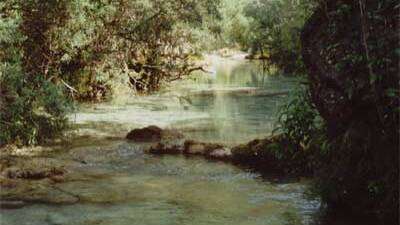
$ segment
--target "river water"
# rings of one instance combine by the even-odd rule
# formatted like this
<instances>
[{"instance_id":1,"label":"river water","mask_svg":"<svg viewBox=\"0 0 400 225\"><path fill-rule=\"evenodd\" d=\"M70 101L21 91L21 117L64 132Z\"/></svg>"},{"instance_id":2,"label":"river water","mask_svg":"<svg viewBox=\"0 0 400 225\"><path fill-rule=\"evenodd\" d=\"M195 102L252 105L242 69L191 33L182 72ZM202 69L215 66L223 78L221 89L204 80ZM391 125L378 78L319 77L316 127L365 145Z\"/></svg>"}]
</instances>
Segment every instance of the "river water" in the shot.
<instances>
[{"instance_id":1,"label":"river water","mask_svg":"<svg viewBox=\"0 0 400 225\"><path fill-rule=\"evenodd\" d=\"M255 138L264 137L272 132L278 106L286 99L285 93L296 87L296 79L265 74L256 62L248 62L240 58L221 58L210 55L210 73L198 74L191 79L177 82L156 95L139 97L129 96L106 103L94 105L84 105L75 113L70 115L70 119L76 123L77 139L53 156L59 160L74 161L65 165L70 177L55 186L57 191L46 193L51 197L58 199L64 196L64 200L38 202L19 209L1 211L1 225L41 225L60 224L82 225L86 224L149 225L207 225L211 224L226 225L279 225L312 224L313 216L319 208L319 202L305 198L306 182L275 182L263 178L257 173L236 167L228 163L209 161L201 158L177 156L155 156L142 153L145 145L125 141L124 137L129 129L153 125L180 130L188 138L202 141L223 143L227 145L234 145L247 142Z\"/></svg>"}]
</instances>

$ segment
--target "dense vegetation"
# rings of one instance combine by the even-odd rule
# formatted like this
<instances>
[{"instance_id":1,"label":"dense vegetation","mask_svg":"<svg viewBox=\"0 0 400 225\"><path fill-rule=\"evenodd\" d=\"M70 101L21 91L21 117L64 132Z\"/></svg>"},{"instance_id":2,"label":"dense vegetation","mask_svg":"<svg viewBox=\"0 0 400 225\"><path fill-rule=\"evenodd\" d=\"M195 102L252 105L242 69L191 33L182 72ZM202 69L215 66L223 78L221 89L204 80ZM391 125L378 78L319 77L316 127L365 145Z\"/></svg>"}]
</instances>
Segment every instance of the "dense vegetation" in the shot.
<instances>
[{"instance_id":1,"label":"dense vegetation","mask_svg":"<svg viewBox=\"0 0 400 225\"><path fill-rule=\"evenodd\" d=\"M300 32L307 18L311 15L312 11L316 4L314 0L302 0L298 1L288 0L276 0L268 1L252 0L248 1L244 0L235 0L234 2L227 0L223 2L226 7L223 7L221 12L223 19L221 22L221 38L218 46L238 47L250 53L249 58L257 58L264 59L269 65L269 67L274 66L287 75L294 74L302 74L305 72L301 57Z\"/></svg>"},{"instance_id":2,"label":"dense vegetation","mask_svg":"<svg viewBox=\"0 0 400 225\"><path fill-rule=\"evenodd\" d=\"M197 51L196 42L199 31L208 29L206 21L218 20L219 14L217 9L218 1L203 0L163 1L158 0L138 1L120 0L116 1L78 0L73 1L65 0L8 0L0 2L1 19L0 24L0 60L1 64L0 79L1 92L0 105L2 109L0 113L1 132L0 137L0 145L12 142L19 144L37 144L60 133L65 126L65 114L68 107L68 99L89 100L101 100L112 92L112 81L119 83L129 83L131 88L137 92L152 92L158 90L163 83L182 78L194 71L202 68L194 64L191 58Z\"/></svg>"}]
</instances>

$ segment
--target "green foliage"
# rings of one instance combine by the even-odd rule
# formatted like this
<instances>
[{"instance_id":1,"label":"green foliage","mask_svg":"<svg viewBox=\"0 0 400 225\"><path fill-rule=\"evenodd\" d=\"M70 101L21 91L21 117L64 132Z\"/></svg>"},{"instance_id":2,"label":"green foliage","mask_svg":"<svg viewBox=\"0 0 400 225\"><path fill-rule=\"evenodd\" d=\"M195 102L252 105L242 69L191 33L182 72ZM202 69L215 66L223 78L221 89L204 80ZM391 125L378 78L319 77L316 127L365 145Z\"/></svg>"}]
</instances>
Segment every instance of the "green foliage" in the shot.
<instances>
[{"instance_id":1,"label":"green foliage","mask_svg":"<svg viewBox=\"0 0 400 225\"><path fill-rule=\"evenodd\" d=\"M42 143L61 134L67 125L67 121L65 117L65 113L69 103L64 99L63 91L53 84L39 77L33 82L28 82L19 65L5 65L1 71L0 84L0 105L2 109L0 112L0 146L6 144L13 143L19 145L33 145Z\"/></svg>"},{"instance_id":2,"label":"green foliage","mask_svg":"<svg viewBox=\"0 0 400 225\"><path fill-rule=\"evenodd\" d=\"M287 103L282 106L279 112L279 116L276 130L284 135L288 140L292 141L296 145L308 146L317 133L320 133L323 126L321 119L312 104L308 91L303 88L300 88L290 94Z\"/></svg>"},{"instance_id":3,"label":"green foliage","mask_svg":"<svg viewBox=\"0 0 400 225\"><path fill-rule=\"evenodd\" d=\"M221 20L216 22L220 30L219 37L214 44L216 48L220 48L227 47L234 48L238 47L246 51L249 40L249 35L250 23L249 18L245 16L243 11L244 7L249 3L245 0L222 0L220 12L221 12Z\"/></svg>"},{"instance_id":4,"label":"green foliage","mask_svg":"<svg viewBox=\"0 0 400 225\"><path fill-rule=\"evenodd\" d=\"M312 176L317 170L321 168L321 164L325 158L329 148L326 135L326 125L313 105L308 91L306 87L300 87L291 92L285 104L282 105L279 111L279 115L274 132L274 136L266 139L253 141L247 144L236 147L232 150L233 157L240 162L244 162L253 165L262 171L275 172L287 175L301 175Z\"/></svg>"},{"instance_id":5,"label":"green foliage","mask_svg":"<svg viewBox=\"0 0 400 225\"><path fill-rule=\"evenodd\" d=\"M222 46L234 47L238 45L242 50L250 50L250 58L258 58L266 59L269 64L277 67L287 74L304 74L304 67L301 58L301 54L300 35L301 29L308 16L310 15L315 4L315 1L311 0L294 1L288 0L258 0L246 1L242 0L228 1L223 1L222 20L220 23L222 30Z\"/></svg>"},{"instance_id":6,"label":"green foliage","mask_svg":"<svg viewBox=\"0 0 400 225\"><path fill-rule=\"evenodd\" d=\"M111 93L112 81L128 83L138 92L150 92L158 90L164 83L181 78L200 68L192 63L191 56L197 53L196 34L199 30L215 29L209 24L219 18L218 5L220 1L204 0L199 1L187 0L180 1L168 0L118 0L114 1L72 0L6 0L0 2L0 66L1 94L0 98L1 114L1 145L13 142L20 144L38 144L60 133L66 125L65 115L68 108L68 97L80 100L102 100Z\"/></svg>"},{"instance_id":7,"label":"green foliage","mask_svg":"<svg viewBox=\"0 0 400 225\"><path fill-rule=\"evenodd\" d=\"M294 173L311 175L319 168L323 158L325 157L328 147L326 135L326 130L324 122L315 108L312 103L309 92L306 87L299 87L299 88L291 92L285 104L282 105L278 113L279 114L274 133L278 133L284 141L268 145L266 149L269 152L273 153L274 158L284 162L280 163L286 166L285 170Z\"/></svg>"},{"instance_id":8,"label":"green foliage","mask_svg":"<svg viewBox=\"0 0 400 225\"><path fill-rule=\"evenodd\" d=\"M245 9L245 15L251 18L249 47L252 48L254 53L259 52L262 57L266 57L269 62L282 70L286 74L304 74L304 67L301 58L300 34L302 26L312 11L314 5L314 1L307 0L297 1L286 0L282 1L257 1L250 2Z\"/></svg>"}]
</instances>

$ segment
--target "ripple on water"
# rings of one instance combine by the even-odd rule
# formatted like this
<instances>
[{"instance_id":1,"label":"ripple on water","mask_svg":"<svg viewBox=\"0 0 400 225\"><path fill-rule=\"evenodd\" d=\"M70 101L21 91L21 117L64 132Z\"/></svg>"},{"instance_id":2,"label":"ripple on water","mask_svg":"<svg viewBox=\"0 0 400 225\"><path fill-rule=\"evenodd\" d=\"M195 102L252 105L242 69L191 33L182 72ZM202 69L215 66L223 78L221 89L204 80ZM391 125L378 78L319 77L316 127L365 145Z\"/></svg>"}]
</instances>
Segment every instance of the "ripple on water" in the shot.
<instances>
[{"instance_id":1,"label":"ripple on water","mask_svg":"<svg viewBox=\"0 0 400 225\"><path fill-rule=\"evenodd\" d=\"M302 194L305 188L303 184L276 184L263 181L258 174L242 170L229 164L218 162L211 162L200 158L172 156L157 157L143 154L138 146L134 147L132 143L117 142L95 150L89 146L71 150L62 157L69 157L78 153L84 153L88 162L84 169L69 168L72 173L76 172L90 179L79 179L57 184L57 188L72 193L80 198L79 203L71 205L59 205L35 204L19 209L0 212L2 224L28 225L65 224L121 224L125 225L160 224L190 224L195 225L218 224L259 225L263 224L278 225L286 224L288 218L298 218L303 221L308 221L309 213L316 207L308 209L304 207L315 204L303 198ZM97 162L91 166L90 161Z\"/></svg>"}]
</instances>

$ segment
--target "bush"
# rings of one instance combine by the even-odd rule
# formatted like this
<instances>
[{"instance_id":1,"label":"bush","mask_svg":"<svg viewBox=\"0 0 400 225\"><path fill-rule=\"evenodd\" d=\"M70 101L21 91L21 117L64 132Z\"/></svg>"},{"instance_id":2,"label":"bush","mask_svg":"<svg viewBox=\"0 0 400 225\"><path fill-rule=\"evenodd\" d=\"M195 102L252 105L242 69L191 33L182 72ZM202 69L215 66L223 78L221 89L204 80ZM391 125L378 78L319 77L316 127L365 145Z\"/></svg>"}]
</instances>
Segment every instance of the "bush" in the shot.
<instances>
[{"instance_id":1,"label":"bush","mask_svg":"<svg viewBox=\"0 0 400 225\"><path fill-rule=\"evenodd\" d=\"M66 128L67 124L66 113L69 103L64 96L63 90L52 83L41 78L43 76L38 76L34 82L27 82L21 68L17 65L9 65L3 64L0 79L0 106L2 110L0 112L0 146L11 143L19 145L33 145L43 143L49 139L57 136Z\"/></svg>"},{"instance_id":2,"label":"bush","mask_svg":"<svg viewBox=\"0 0 400 225\"><path fill-rule=\"evenodd\" d=\"M322 121L317 112L312 105L308 90L303 88L299 88L290 94L289 99L286 104L280 107L276 131L282 133L286 139L290 140L295 145L306 147L313 140L323 127Z\"/></svg>"}]
</instances>

